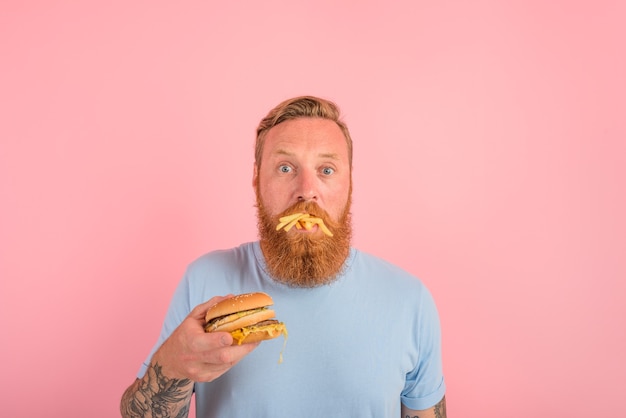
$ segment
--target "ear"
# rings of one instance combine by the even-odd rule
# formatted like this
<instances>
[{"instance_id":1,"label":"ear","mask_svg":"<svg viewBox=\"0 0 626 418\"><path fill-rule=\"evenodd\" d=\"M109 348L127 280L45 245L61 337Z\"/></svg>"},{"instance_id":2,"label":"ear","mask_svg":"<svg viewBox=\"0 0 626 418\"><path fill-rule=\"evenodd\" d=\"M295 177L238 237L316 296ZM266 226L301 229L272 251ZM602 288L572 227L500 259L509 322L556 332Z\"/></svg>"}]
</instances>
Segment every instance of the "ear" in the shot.
<instances>
[{"instance_id":1,"label":"ear","mask_svg":"<svg viewBox=\"0 0 626 418\"><path fill-rule=\"evenodd\" d=\"M254 165L253 174L252 185L255 190L257 188L258 180L258 168L256 162Z\"/></svg>"}]
</instances>

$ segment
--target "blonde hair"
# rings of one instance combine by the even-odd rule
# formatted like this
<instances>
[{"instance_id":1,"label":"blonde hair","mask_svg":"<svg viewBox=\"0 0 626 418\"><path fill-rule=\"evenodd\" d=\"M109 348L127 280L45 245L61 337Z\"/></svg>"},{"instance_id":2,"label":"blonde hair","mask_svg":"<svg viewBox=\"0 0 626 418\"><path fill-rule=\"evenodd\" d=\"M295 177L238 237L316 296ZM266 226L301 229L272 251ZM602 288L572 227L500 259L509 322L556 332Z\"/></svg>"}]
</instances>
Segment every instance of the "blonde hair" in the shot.
<instances>
[{"instance_id":1,"label":"blonde hair","mask_svg":"<svg viewBox=\"0 0 626 418\"><path fill-rule=\"evenodd\" d=\"M265 136L271 128L285 121L300 118L321 118L334 121L339 127L344 135L348 148L348 155L350 167L352 167L352 140L347 126L341 119L341 115L340 110L336 104L330 101L312 96L302 96L289 99L284 101L271 110L261 121L257 128L257 132L255 147L255 162L258 168L260 166Z\"/></svg>"}]
</instances>

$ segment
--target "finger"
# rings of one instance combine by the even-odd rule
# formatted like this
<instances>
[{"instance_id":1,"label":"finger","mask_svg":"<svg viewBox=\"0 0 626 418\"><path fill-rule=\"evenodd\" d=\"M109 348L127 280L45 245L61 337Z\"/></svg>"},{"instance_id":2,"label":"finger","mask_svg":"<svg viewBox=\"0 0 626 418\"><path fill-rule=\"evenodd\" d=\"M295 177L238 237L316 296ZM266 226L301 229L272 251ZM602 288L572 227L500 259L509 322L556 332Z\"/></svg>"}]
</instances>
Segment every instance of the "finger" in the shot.
<instances>
[{"instance_id":1,"label":"finger","mask_svg":"<svg viewBox=\"0 0 626 418\"><path fill-rule=\"evenodd\" d=\"M247 355L257 347L261 343L251 343L238 346L225 347L211 352L209 357L206 361L201 369L202 371L197 376L196 381L212 381L229 370Z\"/></svg>"},{"instance_id":2,"label":"finger","mask_svg":"<svg viewBox=\"0 0 626 418\"><path fill-rule=\"evenodd\" d=\"M209 332L197 337L196 341L198 345L197 346L198 351L209 351L232 346L233 338L229 332Z\"/></svg>"},{"instance_id":3,"label":"finger","mask_svg":"<svg viewBox=\"0 0 626 418\"><path fill-rule=\"evenodd\" d=\"M260 343L255 343L222 347L216 350L210 350L205 352L204 362L216 368L220 368L224 367L229 368L236 364L243 358L249 354L255 349L257 348Z\"/></svg>"},{"instance_id":4,"label":"finger","mask_svg":"<svg viewBox=\"0 0 626 418\"><path fill-rule=\"evenodd\" d=\"M237 349L246 355L260 344L260 342L253 343L235 344L232 335L228 332L217 332L212 332L204 333L196 337L194 347L195 351L200 352L206 352L222 348L229 347L235 348L240 347Z\"/></svg>"}]
</instances>

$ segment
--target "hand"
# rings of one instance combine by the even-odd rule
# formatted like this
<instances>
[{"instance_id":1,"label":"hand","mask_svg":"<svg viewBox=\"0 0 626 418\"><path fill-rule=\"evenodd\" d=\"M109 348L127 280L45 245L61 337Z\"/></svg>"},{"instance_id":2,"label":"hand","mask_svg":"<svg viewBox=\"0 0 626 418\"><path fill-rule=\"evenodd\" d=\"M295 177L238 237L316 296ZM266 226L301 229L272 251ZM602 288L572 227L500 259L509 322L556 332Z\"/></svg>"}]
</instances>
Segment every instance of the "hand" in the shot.
<instances>
[{"instance_id":1,"label":"hand","mask_svg":"<svg viewBox=\"0 0 626 418\"><path fill-rule=\"evenodd\" d=\"M218 302L233 295L222 297L215 297L206 302L195 307L184 321L174 331L153 356L152 363L161 365L163 374L169 378L182 379L189 379L195 382L207 382L212 381L226 372L245 356L255 349L259 343L247 344L231 346L233 340L230 333L224 332L205 333L204 329L206 312L209 307Z\"/></svg>"}]
</instances>

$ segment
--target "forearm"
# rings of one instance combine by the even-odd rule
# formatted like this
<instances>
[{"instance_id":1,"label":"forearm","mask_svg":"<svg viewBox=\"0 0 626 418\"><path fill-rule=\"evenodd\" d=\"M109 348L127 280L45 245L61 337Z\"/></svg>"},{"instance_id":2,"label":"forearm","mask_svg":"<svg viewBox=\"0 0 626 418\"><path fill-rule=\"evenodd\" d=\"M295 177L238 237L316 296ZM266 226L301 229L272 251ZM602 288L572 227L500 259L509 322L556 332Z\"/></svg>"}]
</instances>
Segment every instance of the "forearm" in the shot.
<instances>
[{"instance_id":1,"label":"forearm","mask_svg":"<svg viewBox=\"0 0 626 418\"><path fill-rule=\"evenodd\" d=\"M164 376L158 363L152 363L142 379L137 379L123 394L120 407L122 418L151 418L156 416L166 418L170 417L183 418L188 417L190 401L193 391L193 382L188 379L174 379Z\"/></svg>"}]
</instances>

